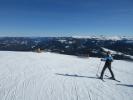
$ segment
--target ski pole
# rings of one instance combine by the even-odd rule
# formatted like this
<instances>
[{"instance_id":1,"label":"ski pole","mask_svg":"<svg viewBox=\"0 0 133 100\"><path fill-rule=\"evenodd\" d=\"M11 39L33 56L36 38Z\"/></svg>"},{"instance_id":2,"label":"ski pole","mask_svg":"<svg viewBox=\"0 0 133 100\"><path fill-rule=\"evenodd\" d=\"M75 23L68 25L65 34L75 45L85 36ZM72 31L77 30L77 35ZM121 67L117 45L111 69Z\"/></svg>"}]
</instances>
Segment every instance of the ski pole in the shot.
<instances>
[{"instance_id":1,"label":"ski pole","mask_svg":"<svg viewBox=\"0 0 133 100\"><path fill-rule=\"evenodd\" d=\"M101 64L101 60L98 66L98 69L96 75L97 77L98 75L98 74Z\"/></svg>"}]
</instances>

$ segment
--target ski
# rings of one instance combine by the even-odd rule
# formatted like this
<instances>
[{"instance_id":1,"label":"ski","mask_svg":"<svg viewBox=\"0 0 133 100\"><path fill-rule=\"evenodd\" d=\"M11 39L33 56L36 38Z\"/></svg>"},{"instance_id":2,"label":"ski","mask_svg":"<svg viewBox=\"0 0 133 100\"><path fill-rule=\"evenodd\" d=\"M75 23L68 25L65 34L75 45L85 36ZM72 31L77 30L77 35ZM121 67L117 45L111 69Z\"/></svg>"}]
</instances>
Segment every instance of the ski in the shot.
<instances>
[{"instance_id":1,"label":"ski","mask_svg":"<svg viewBox=\"0 0 133 100\"><path fill-rule=\"evenodd\" d=\"M109 79L111 78L107 75L104 75L109 78L107 79L113 80L117 82L122 82L120 80L114 79Z\"/></svg>"}]
</instances>

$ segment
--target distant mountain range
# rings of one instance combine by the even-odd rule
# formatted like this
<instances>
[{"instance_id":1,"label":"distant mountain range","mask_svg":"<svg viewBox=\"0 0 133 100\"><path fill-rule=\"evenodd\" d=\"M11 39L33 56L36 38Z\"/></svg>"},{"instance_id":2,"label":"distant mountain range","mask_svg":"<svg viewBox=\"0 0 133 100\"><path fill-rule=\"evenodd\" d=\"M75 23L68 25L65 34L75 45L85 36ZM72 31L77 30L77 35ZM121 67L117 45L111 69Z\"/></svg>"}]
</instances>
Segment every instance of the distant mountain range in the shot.
<instances>
[{"instance_id":1,"label":"distant mountain range","mask_svg":"<svg viewBox=\"0 0 133 100\"><path fill-rule=\"evenodd\" d=\"M104 55L107 50L114 51L112 52L115 59L133 60L133 37L124 37L126 36L120 37L116 36L112 37L98 36L74 36L72 37L0 37L0 50L17 51L33 51L37 49L38 48L40 48L45 51L55 52L64 54L73 55L84 57L86 56L99 57L103 57Z\"/></svg>"},{"instance_id":2,"label":"distant mountain range","mask_svg":"<svg viewBox=\"0 0 133 100\"><path fill-rule=\"evenodd\" d=\"M92 35L94 36L73 36L73 38L78 38L82 39L80 38L85 39L91 39L104 40L115 40L113 41L122 40L133 40L133 36L106 36L102 35L98 36Z\"/></svg>"}]
</instances>

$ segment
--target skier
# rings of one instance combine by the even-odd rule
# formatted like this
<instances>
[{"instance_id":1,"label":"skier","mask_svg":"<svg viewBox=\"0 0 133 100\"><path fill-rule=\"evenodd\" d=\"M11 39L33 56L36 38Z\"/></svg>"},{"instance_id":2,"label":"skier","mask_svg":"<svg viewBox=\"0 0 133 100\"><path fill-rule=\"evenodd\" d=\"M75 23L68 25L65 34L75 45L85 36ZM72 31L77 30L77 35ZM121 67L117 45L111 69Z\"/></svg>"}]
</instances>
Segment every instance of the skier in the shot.
<instances>
[{"instance_id":1,"label":"skier","mask_svg":"<svg viewBox=\"0 0 133 100\"><path fill-rule=\"evenodd\" d=\"M102 59L101 60L101 61L105 61L105 64L102 70L101 74L99 78L102 79L103 79L103 76L106 69L108 68L110 72L112 77L109 78L115 80L115 78L113 72L111 68L111 64L113 61L113 56L112 58L111 53L112 52L108 51L106 57Z\"/></svg>"}]
</instances>

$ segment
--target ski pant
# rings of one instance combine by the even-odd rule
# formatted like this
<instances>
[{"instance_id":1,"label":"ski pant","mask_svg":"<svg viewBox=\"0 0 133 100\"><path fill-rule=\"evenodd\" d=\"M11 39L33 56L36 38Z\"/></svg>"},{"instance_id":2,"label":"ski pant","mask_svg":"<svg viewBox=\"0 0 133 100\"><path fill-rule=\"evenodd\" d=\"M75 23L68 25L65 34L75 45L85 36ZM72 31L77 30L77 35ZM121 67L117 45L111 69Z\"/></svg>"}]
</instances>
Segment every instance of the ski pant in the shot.
<instances>
[{"instance_id":1,"label":"ski pant","mask_svg":"<svg viewBox=\"0 0 133 100\"><path fill-rule=\"evenodd\" d=\"M104 65L103 70L102 68L101 76L99 77L103 78L103 75L106 69L108 68L111 74L112 78L114 78L114 76L113 72L111 68L111 65Z\"/></svg>"}]
</instances>

